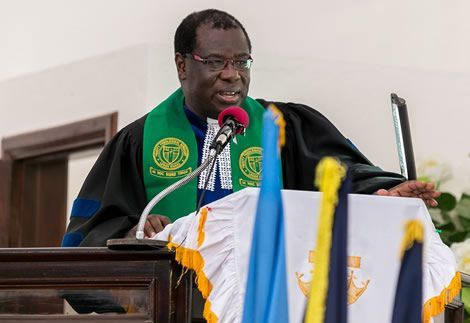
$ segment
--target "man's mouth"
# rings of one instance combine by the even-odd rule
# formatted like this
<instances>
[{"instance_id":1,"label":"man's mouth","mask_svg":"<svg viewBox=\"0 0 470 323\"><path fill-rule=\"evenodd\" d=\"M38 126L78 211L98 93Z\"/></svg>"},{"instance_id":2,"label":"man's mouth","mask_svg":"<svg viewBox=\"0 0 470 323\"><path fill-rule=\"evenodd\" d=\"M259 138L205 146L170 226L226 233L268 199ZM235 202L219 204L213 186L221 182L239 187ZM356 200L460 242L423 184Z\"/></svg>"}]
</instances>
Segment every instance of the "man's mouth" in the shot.
<instances>
[{"instance_id":1,"label":"man's mouth","mask_svg":"<svg viewBox=\"0 0 470 323\"><path fill-rule=\"evenodd\" d=\"M223 103L234 104L238 102L240 98L240 91L232 91L225 90L217 92L217 98Z\"/></svg>"}]
</instances>

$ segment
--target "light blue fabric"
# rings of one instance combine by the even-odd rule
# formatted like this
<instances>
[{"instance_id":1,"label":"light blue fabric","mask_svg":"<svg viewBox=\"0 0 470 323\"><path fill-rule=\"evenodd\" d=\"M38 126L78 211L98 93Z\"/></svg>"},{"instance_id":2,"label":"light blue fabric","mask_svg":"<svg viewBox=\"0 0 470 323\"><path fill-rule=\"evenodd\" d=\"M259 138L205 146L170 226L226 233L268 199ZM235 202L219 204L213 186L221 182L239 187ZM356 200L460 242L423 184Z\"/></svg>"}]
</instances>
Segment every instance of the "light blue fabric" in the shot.
<instances>
[{"instance_id":1,"label":"light blue fabric","mask_svg":"<svg viewBox=\"0 0 470 323\"><path fill-rule=\"evenodd\" d=\"M243 323L264 322L268 323L279 322L288 322L288 309L285 252L284 219L281 193L280 162L280 153L278 149L278 139L279 131L278 127L274 122L275 115L268 109L263 116L263 148L262 179L253 234L243 314Z\"/></svg>"}]
</instances>

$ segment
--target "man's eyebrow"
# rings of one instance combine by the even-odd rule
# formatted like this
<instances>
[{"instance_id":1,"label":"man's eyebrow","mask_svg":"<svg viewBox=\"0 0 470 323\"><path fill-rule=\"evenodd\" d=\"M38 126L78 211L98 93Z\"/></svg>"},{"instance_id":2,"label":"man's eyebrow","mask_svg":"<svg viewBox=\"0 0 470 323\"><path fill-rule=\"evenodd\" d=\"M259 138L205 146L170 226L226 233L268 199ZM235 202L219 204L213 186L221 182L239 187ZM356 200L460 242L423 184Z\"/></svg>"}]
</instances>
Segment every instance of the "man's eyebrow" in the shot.
<instances>
[{"instance_id":1,"label":"man's eyebrow","mask_svg":"<svg viewBox=\"0 0 470 323\"><path fill-rule=\"evenodd\" d=\"M224 56L220 54L216 54L212 53L213 54L210 54L204 57L207 58L217 58L224 59Z\"/></svg>"},{"instance_id":2,"label":"man's eyebrow","mask_svg":"<svg viewBox=\"0 0 470 323\"><path fill-rule=\"evenodd\" d=\"M248 53L240 53L242 54L237 54L233 56L236 58L246 58L246 59L251 57L252 56Z\"/></svg>"},{"instance_id":3,"label":"man's eyebrow","mask_svg":"<svg viewBox=\"0 0 470 323\"><path fill-rule=\"evenodd\" d=\"M249 53L239 53L234 55L233 58L242 58L247 59L251 56L250 55ZM218 58L225 59L225 56L221 54L213 53L206 56L204 57L207 58Z\"/></svg>"}]
</instances>

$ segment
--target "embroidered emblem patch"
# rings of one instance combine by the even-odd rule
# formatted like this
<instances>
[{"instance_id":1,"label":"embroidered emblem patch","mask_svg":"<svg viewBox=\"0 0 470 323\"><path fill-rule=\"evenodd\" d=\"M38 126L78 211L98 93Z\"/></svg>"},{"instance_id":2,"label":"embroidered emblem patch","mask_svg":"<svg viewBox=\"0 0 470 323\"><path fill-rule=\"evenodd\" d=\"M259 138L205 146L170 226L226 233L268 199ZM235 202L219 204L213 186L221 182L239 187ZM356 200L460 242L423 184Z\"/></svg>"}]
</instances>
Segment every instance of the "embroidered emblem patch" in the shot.
<instances>
[{"instance_id":1,"label":"embroidered emblem patch","mask_svg":"<svg viewBox=\"0 0 470 323\"><path fill-rule=\"evenodd\" d=\"M150 173L155 176L160 177L181 177L192 171L191 167L182 170L178 170L184 166L188 159L189 155L189 150L187 145L182 140L172 137L165 138L158 141L153 150L153 159L155 163L160 169L150 167Z\"/></svg>"},{"instance_id":2,"label":"embroidered emblem patch","mask_svg":"<svg viewBox=\"0 0 470 323\"><path fill-rule=\"evenodd\" d=\"M240 184L243 186L254 186L256 187L260 185L260 181L262 165L262 149L259 147L251 147L244 150L241 154L239 160L239 167L243 175L247 177L249 180L240 179Z\"/></svg>"}]
</instances>

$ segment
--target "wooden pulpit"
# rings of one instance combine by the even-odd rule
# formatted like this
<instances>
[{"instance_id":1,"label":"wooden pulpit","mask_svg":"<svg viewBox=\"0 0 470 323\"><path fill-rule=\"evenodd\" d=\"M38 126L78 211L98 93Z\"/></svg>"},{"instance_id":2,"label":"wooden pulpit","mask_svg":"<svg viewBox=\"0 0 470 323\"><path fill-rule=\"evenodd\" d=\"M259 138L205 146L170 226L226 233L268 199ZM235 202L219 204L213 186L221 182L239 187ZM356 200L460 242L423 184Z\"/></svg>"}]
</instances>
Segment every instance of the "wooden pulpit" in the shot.
<instances>
[{"instance_id":1,"label":"wooden pulpit","mask_svg":"<svg viewBox=\"0 0 470 323\"><path fill-rule=\"evenodd\" d=\"M191 322L192 289L193 279L191 273L182 275L182 269L174 259L174 255L165 248L150 250L110 250L106 248L12 248L0 250L0 321L17 322L33 321L38 322L68 321L81 322L99 321L104 322Z\"/></svg>"}]
</instances>

